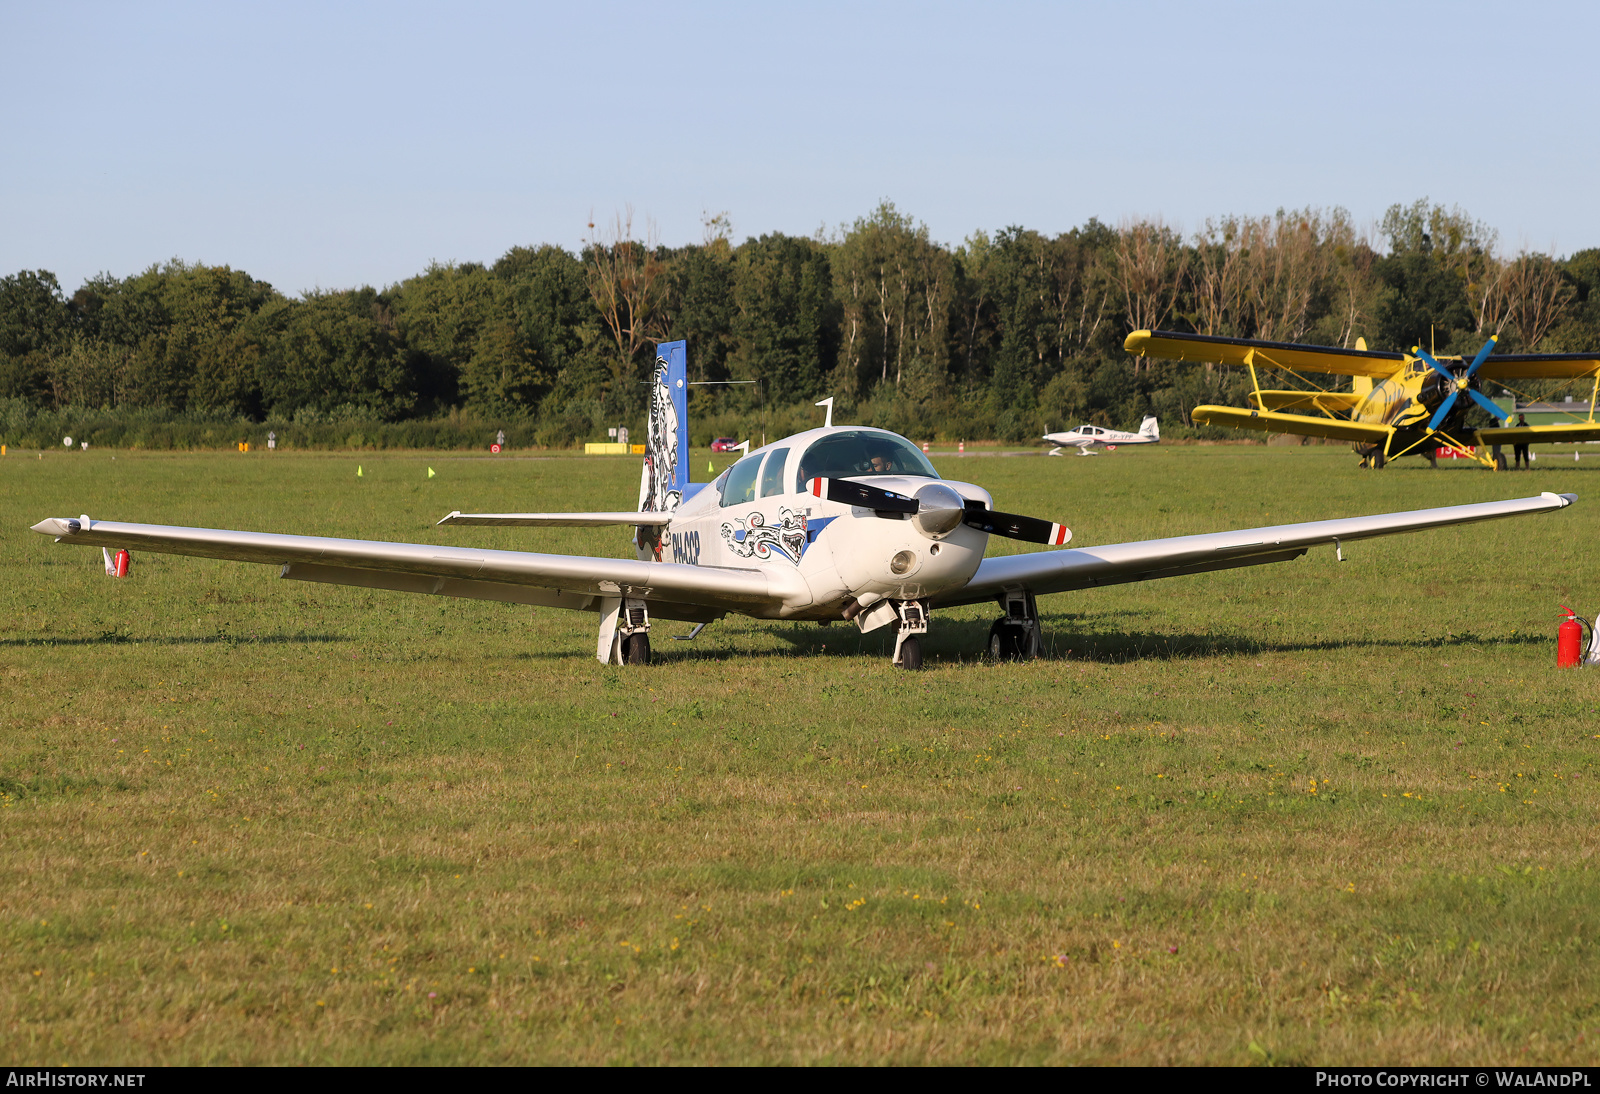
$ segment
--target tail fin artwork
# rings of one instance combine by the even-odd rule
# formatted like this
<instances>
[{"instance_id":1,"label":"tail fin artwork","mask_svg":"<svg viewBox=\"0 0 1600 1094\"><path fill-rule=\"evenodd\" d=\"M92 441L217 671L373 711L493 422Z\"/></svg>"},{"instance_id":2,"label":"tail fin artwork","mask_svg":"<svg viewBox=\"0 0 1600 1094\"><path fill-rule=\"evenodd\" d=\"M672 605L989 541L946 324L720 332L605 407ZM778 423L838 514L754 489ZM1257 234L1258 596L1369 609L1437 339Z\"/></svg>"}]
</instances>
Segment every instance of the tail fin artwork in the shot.
<instances>
[{"instance_id":1,"label":"tail fin artwork","mask_svg":"<svg viewBox=\"0 0 1600 1094\"><path fill-rule=\"evenodd\" d=\"M658 344L650 388L650 407L638 509L642 512L671 512L683 499L689 476L688 457L686 341L680 340ZM661 527L641 527L636 530L635 542L641 559L661 560Z\"/></svg>"},{"instance_id":2,"label":"tail fin artwork","mask_svg":"<svg viewBox=\"0 0 1600 1094\"><path fill-rule=\"evenodd\" d=\"M1148 416L1143 419L1138 433L1142 436L1149 437L1159 441L1159 428L1156 416Z\"/></svg>"}]
</instances>

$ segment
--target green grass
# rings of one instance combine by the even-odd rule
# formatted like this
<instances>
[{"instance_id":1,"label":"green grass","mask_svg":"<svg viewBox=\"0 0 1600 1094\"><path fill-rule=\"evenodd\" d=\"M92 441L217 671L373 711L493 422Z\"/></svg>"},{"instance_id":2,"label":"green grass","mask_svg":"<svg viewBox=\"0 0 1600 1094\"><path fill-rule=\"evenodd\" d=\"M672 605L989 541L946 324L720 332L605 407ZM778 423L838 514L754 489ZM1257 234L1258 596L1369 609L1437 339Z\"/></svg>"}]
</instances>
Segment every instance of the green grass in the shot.
<instances>
[{"instance_id":1,"label":"green grass","mask_svg":"<svg viewBox=\"0 0 1600 1094\"><path fill-rule=\"evenodd\" d=\"M1047 657L1021 666L978 659L992 609L937 613L922 675L893 670L880 634L728 619L686 644L656 632L657 665L626 670L593 662L593 616L278 581L270 568L140 554L127 581L104 578L98 552L55 545L26 527L55 515L624 555L623 532L430 528L447 511L629 507L638 487L633 459L457 459L434 454L32 454L0 460L0 986L0 1051L16 1064L681 1062L686 1063L1598 1063L1595 827L1600 675L1553 668L1557 602L1600 612L1591 556L1600 521L1600 464L1546 456L1526 475L1407 463L1369 474L1336 448L1184 447L1083 459L944 457L941 471L989 486L1004 509L1066 520L1079 545L1566 490L1582 500L1565 513L1354 545L1341 566L1324 550L1292 563L1046 598Z\"/></svg>"}]
</instances>

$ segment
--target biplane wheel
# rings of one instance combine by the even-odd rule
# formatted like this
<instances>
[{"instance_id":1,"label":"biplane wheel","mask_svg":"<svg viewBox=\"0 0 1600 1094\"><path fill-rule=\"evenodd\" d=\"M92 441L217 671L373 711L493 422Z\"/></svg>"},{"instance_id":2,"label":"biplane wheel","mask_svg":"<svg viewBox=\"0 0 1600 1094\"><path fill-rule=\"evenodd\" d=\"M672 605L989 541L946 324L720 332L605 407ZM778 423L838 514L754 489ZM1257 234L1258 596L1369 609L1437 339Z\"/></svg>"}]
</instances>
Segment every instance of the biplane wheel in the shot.
<instances>
[{"instance_id":1,"label":"biplane wheel","mask_svg":"<svg viewBox=\"0 0 1600 1094\"><path fill-rule=\"evenodd\" d=\"M991 628L988 647L990 655L995 661L1020 661L1026 657L1027 635L1024 629L1006 619L995 620Z\"/></svg>"},{"instance_id":2,"label":"biplane wheel","mask_svg":"<svg viewBox=\"0 0 1600 1094\"><path fill-rule=\"evenodd\" d=\"M1495 454L1494 461L1495 470L1503 471L1507 469L1507 464L1503 453Z\"/></svg>"},{"instance_id":3,"label":"biplane wheel","mask_svg":"<svg viewBox=\"0 0 1600 1094\"><path fill-rule=\"evenodd\" d=\"M902 642L900 648L900 667L909 671L916 671L921 669L923 665L923 653L920 637L913 635L905 638Z\"/></svg>"},{"instance_id":4,"label":"biplane wheel","mask_svg":"<svg viewBox=\"0 0 1600 1094\"><path fill-rule=\"evenodd\" d=\"M650 658L650 646L648 633L640 632L623 638L623 659L626 664L639 665L649 664Z\"/></svg>"},{"instance_id":5,"label":"biplane wheel","mask_svg":"<svg viewBox=\"0 0 1600 1094\"><path fill-rule=\"evenodd\" d=\"M1373 454L1370 460L1370 466L1374 469L1383 469L1386 464L1386 457L1381 451Z\"/></svg>"}]
</instances>

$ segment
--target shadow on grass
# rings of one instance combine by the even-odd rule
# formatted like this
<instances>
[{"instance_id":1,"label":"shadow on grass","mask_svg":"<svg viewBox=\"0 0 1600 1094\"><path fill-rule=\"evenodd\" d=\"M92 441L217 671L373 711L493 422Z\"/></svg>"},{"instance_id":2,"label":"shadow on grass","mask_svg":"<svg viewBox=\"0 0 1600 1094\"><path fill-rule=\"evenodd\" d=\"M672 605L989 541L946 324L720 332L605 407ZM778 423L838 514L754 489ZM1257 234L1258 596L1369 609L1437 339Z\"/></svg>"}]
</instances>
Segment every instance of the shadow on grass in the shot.
<instances>
[{"instance_id":1,"label":"shadow on grass","mask_svg":"<svg viewBox=\"0 0 1600 1094\"><path fill-rule=\"evenodd\" d=\"M1176 661L1230 656L1351 650L1476 649L1486 644L1524 646L1549 643L1544 635L1485 636L1469 633L1405 638L1324 639L1305 641L1275 641L1238 633L1193 634L1134 630L1118 633L1084 633L1073 629L1077 617L1046 616L1042 618L1045 640L1040 660L1121 663L1146 660ZM892 627L864 635L843 628L784 630L772 632L792 647L786 651L756 651L742 656L892 656L894 638ZM985 620L935 620L923 642L927 663L969 662L986 658L990 622Z\"/></svg>"},{"instance_id":2,"label":"shadow on grass","mask_svg":"<svg viewBox=\"0 0 1600 1094\"><path fill-rule=\"evenodd\" d=\"M352 640L343 636L318 634L229 636L219 635L184 637L159 636L155 637L140 637L118 632L107 632L95 637L55 637L49 636L0 639L0 647L56 647L124 645L142 645L165 646L277 644L344 643Z\"/></svg>"},{"instance_id":3,"label":"shadow on grass","mask_svg":"<svg viewBox=\"0 0 1600 1094\"><path fill-rule=\"evenodd\" d=\"M1216 657L1365 650L1472 650L1488 645L1530 646L1549 643L1545 635L1482 635L1470 633L1404 638L1325 639L1300 641L1262 639L1234 631L1203 634L1162 632L1140 629L1117 633L1077 631L1085 616L1044 616L1045 647L1040 660L1112 663L1195 660ZM863 635L849 624L836 623L827 627L806 623L759 628L735 620L711 626L693 645L672 641L672 624L661 622L652 630L652 660L655 664L805 658L832 659L865 657L890 660L896 632L889 626ZM948 620L935 618L923 644L927 665L986 661L990 620ZM514 660L561 660L585 653L578 646L516 651ZM1151 613L1135 611L1122 619ZM730 629L719 633L717 627L730 625ZM784 644L774 649L771 638Z\"/></svg>"}]
</instances>

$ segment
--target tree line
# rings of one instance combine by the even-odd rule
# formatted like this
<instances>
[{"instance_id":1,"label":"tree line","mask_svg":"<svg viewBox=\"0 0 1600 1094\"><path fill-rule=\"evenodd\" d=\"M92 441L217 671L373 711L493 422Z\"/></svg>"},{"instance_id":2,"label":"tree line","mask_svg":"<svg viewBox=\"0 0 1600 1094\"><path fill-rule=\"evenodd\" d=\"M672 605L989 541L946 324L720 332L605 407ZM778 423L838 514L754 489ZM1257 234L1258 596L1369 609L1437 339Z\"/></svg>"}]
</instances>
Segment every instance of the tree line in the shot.
<instances>
[{"instance_id":1,"label":"tree line","mask_svg":"<svg viewBox=\"0 0 1600 1094\"><path fill-rule=\"evenodd\" d=\"M695 436L810 425L812 401L832 394L851 419L923 437L1024 439L1083 420L1124 428L1149 412L1178 427L1197 403L1240 401L1245 379L1227 368L1131 359L1120 346L1129 331L1146 327L1350 347L1361 336L1375 349L1431 345L1439 352L1473 352L1492 333L1504 350L1600 351L1600 248L1562 258L1530 251L1505 254L1492 227L1425 199L1390 208L1374 230L1361 231L1344 209L1306 209L1212 219L1188 235L1155 220L1087 224L1053 236L1015 225L947 246L887 200L853 223L812 237L766 234L734 244L726 216L708 217L700 244L662 247L622 214L575 253L553 245L514 247L492 264L437 264L393 286L288 295L238 269L172 261L124 278L102 273L68 295L48 270L25 270L0 279L0 419L34 412L173 415L305 426L432 421L504 422L534 442L557 446L596 437L610 424L638 425L645 405L640 393L658 341L689 339Z\"/></svg>"}]
</instances>

